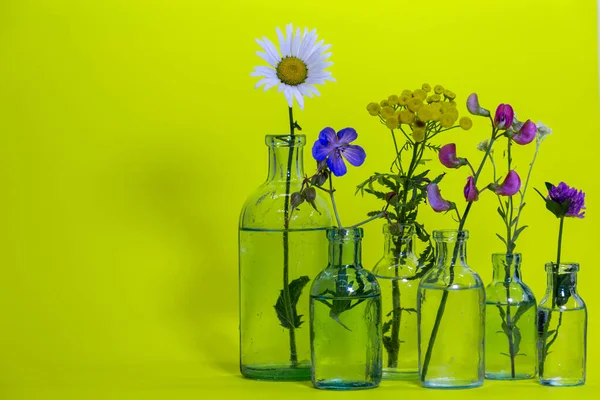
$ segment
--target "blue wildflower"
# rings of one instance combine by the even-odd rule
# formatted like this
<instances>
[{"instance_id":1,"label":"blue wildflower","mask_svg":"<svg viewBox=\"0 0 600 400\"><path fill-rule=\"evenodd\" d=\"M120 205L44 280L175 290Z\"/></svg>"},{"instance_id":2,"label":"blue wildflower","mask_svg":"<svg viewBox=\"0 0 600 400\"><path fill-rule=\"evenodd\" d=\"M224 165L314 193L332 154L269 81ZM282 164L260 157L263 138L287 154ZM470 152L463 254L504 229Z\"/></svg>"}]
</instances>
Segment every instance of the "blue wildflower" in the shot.
<instances>
[{"instance_id":1,"label":"blue wildflower","mask_svg":"<svg viewBox=\"0 0 600 400\"><path fill-rule=\"evenodd\" d=\"M363 164L366 158L366 154L363 148L357 145L349 144L358 137L357 132L352 128L345 128L336 133L333 128L327 127L322 130L319 135L319 139L313 144L312 152L314 159L319 162L326 160L327 166L335 176L342 176L346 174L347 170L344 159L354 166L359 166Z\"/></svg>"}]
</instances>

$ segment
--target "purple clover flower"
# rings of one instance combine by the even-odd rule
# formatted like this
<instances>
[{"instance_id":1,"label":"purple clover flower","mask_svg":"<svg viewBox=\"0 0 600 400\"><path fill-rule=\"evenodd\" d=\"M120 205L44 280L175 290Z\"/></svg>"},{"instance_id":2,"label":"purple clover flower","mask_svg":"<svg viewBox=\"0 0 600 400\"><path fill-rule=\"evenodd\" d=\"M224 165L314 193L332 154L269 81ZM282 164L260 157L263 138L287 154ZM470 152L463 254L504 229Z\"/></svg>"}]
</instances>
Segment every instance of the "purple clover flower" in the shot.
<instances>
[{"instance_id":1,"label":"purple clover flower","mask_svg":"<svg viewBox=\"0 0 600 400\"><path fill-rule=\"evenodd\" d=\"M568 210L563 216L569 217L584 218L585 214L584 210L586 209L585 204L585 192L570 187L564 182L560 182L558 186L551 185L549 189L547 199L559 204L559 205L568 200L570 201Z\"/></svg>"},{"instance_id":2,"label":"purple clover flower","mask_svg":"<svg viewBox=\"0 0 600 400\"><path fill-rule=\"evenodd\" d=\"M319 133L319 138L314 144L312 150L313 158L319 162L326 160L327 166L335 176L344 176L347 172L347 168L345 164L344 159L354 166L359 166L363 164L366 158L366 154L363 148L357 145L349 144L358 137L357 132L352 128L345 128L336 133L334 129L330 127L326 127Z\"/></svg>"}]
</instances>

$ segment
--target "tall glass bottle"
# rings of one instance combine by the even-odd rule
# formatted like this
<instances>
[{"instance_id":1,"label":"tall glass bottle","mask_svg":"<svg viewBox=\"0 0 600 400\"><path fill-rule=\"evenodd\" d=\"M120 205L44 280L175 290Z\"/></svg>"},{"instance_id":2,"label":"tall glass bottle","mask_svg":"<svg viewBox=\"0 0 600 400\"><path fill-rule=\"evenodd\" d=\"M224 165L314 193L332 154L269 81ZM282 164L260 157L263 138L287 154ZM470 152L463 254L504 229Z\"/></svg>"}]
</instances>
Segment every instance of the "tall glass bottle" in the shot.
<instances>
[{"instance_id":1,"label":"tall glass bottle","mask_svg":"<svg viewBox=\"0 0 600 400\"><path fill-rule=\"evenodd\" d=\"M537 370L537 355L536 302L533 292L521 279L521 254L492 254L493 270L493 279L486 289L486 319L485 366L486 378L504 380L528 379L535 377Z\"/></svg>"},{"instance_id":2,"label":"tall glass bottle","mask_svg":"<svg viewBox=\"0 0 600 400\"><path fill-rule=\"evenodd\" d=\"M420 379L423 386L431 388L466 388L482 386L484 378L485 291L480 277L467 265L466 252L466 242L469 231L443 230L432 232L436 243L436 265L424 276L419 285L418 296L419 369Z\"/></svg>"},{"instance_id":3,"label":"tall glass bottle","mask_svg":"<svg viewBox=\"0 0 600 400\"><path fill-rule=\"evenodd\" d=\"M413 225L386 224L383 228L384 238L384 254L374 267L373 272L379 283L382 295L382 305L383 323L382 327L384 352L383 357L383 379L397 379L416 378L418 373L418 343L417 320L417 292L420 279L426 271L420 264L415 251L415 233Z\"/></svg>"},{"instance_id":4,"label":"tall glass bottle","mask_svg":"<svg viewBox=\"0 0 600 400\"><path fill-rule=\"evenodd\" d=\"M559 267L554 263L547 263L546 267L547 275L547 290L538 307L538 335L539 379L541 384L552 386L573 386L584 385L586 378L587 323L588 315L585 303L577 291L577 273L579 269L579 264L573 263L561 263Z\"/></svg>"},{"instance_id":5,"label":"tall glass bottle","mask_svg":"<svg viewBox=\"0 0 600 400\"><path fill-rule=\"evenodd\" d=\"M362 228L344 229L333 228L327 231L329 242L329 264L314 280L311 287L310 308L311 353L312 357L312 380L315 387L322 389L341 390L364 389L378 387L382 373L381 325L381 300L380 289L374 275L361 267L361 241L363 233Z\"/></svg>"},{"instance_id":6,"label":"tall glass bottle","mask_svg":"<svg viewBox=\"0 0 600 400\"><path fill-rule=\"evenodd\" d=\"M292 212L290 205L291 193L299 191L304 176L303 167L303 147L306 142L305 135L268 135L265 140L269 150L269 167L267 180L247 199L241 212L239 231L240 367L242 374L248 378L270 380L310 380L309 331L306 322L308 315L309 282L318 274L327 255L327 242L323 239L326 228L332 226L328 202L318 190L315 202L319 212L306 203Z\"/></svg>"}]
</instances>

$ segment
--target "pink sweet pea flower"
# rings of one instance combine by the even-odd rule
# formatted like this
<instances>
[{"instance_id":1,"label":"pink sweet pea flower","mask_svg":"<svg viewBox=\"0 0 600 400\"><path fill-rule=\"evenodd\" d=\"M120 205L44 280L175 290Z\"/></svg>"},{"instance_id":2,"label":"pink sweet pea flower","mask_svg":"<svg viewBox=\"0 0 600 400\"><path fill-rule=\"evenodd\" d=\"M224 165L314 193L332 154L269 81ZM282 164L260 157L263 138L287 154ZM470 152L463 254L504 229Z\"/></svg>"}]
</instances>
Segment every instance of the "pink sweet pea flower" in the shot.
<instances>
[{"instance_id":1,"label":"pink sweet pea flower","mask_svg":"<svg viewBox=\"0 0 600 400\"><path fill-rule=\"evenodd\" d=\"M497 108L495 115L494 121L494 125L499 129L507 129L511 127L513 123L514 116L514 112L512 107L508 104L500 104Z\"/></svg>"},{"instance_id":2,"label":"pink sweet pea flower","mask_svg":"<svg viewBox=\"0 0 600 400\"><path fill-rule=\"evenodd\" d=\"M473 176L469 176L467 179L467 182L464 188L464 195L467 202L477 201L478 199L478 193L474 180Z\"/></svg>"},{"instance_id":3,"label":"pink sweet pea flower","mask_svg":"<svg viewBox=\"0 0 600 400\"><path fill-rule=\"evenodd\" d=\"M513 135L512 138L517 144L524 145L531 143L535 139L537 131L537 125L530 120L527 120L520 128L520 130Z\"/></svg>"},{"instance_id":4,"label":"pink sweet pea flower","mask_svg":"<svg viewBox=\"0 0 600 400\"><path fill-rule=\"evenodd\" d=\"M502 184L492 184L490 188L498 195L507 196L512 196L519 192L521 185L521 181L519 176L514 170L510 170L504 180Z\"/></svg>"},{"instance_id":5,"label":"pink sweet pea flower","mask_svg":"<svg viewBox=\"0 0 600 400\"><path fill-rule=\"evenodd\" d=\"M447 211L453 208L453 203L442 198L440 190L437 184L432 183L427 186L428 203L435 212L442 212Z\"/></svg>"},{"instance_id":6,"label":"pink sweet pea flower","mask_svg":"<svg viewBox=\"0 0 600 400\"><path fill-rule=\"evenodd\" d=\"M482 116L486 117L490 116L490 111L481 107L478 100L478 95L475 93L473 93L468 97L467 102L467 108L470 113L474 115Z\"/></svg>"},{"instance_id":7,"label":"pink sweet pea flower","mask_svg":"<svg viewBox=\"0 0 600 400\"><path fill-rule=\"evenodd\" d=\"M450 143L445 145L440 149L439 154L439 159L442 164L448 168L458 168L462 166L467 164L467 160L463 158L458 158L456 155L456 143Z\"/></svg>"}]
</instances>

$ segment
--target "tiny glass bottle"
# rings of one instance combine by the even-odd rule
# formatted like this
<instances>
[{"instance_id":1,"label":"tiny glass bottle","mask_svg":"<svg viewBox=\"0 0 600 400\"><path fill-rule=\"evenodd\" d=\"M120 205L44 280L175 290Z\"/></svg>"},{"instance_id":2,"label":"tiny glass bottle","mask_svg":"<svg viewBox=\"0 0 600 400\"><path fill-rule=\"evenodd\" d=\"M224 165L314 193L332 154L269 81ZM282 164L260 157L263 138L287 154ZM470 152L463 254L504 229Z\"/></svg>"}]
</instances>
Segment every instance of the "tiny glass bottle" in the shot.
<instances>
[{"instance_id":1,"label":"tiny glass bottle","mask_svg":"<svg viewBox=\"0 0 600 400\"><path fill-rule=\"evenodd\" d=\"M432 232L436 243L436 264L420 281L418 292L419 373L421 384L429 388L469 388L481 386L484 380L485 291L481 278L467 265L466 252L466 242L469 231L443 230Z\"/></svg>"},{"instance_id":2,"label":"tiny glass bottle","mask_svg":"<svg viewBox=\"0 0 600 400\"><path fill-rule=\"evenodd\" d=\"M345 390L374 388L379 385L382 373L381 322L381 298L379 286L373 274L361 267L361 241L363 233L362 228L343 229L333 228L326 231L329 242L329 264L312 282L310 300L310 325L312 365L311 369L313 386L320 389Z\"/></svg>"},{"instance_id":3,"label":"tiny glass bottle","mask_svg":"<svg viewBox=\"0 0 600 400\"><path fill-rule=\"evenodd\" d=\"M493 279L486 289L486 315L485 370L487 379L507 380L528 379L533 378L537 371L537 355L536 302L533 292L521 279L521 254L492 254L493 270Z\"/></svg>"},{"instance_id":4,"label":"tiny glass bottle","mask_svg":"<svg viewBox=\"0 0 600 400\"><path fill-rule=\"evenodd\" d=\"M379 283L382 295L382 307L383 323L382 328L384 353L383 354L383 379L409 379L418 377L418 343L417 320L417 292L420 279L428 271L422 267L415 252L415 242L416 236L413 225L385 224L383 228L384 238L384 254L374 267L373 272Z\"/></svg>"},{"instance_id":5,"label":"tiny glass bottle","mask_svg":"<svg viewBox=\"0 0 600 400\"><path fill-rule=\"evenodd\" d=\"M587 321L588 317L586 304L577 292L577 273L579 269L579 264L573 263L562 263L557 267L556 263L547 263L546 267L547 275L547 290L538 307L538 335L539 379L541 384L551 386L576 386L585 384L586 376Z\"/></svg>"}]
</instances>

